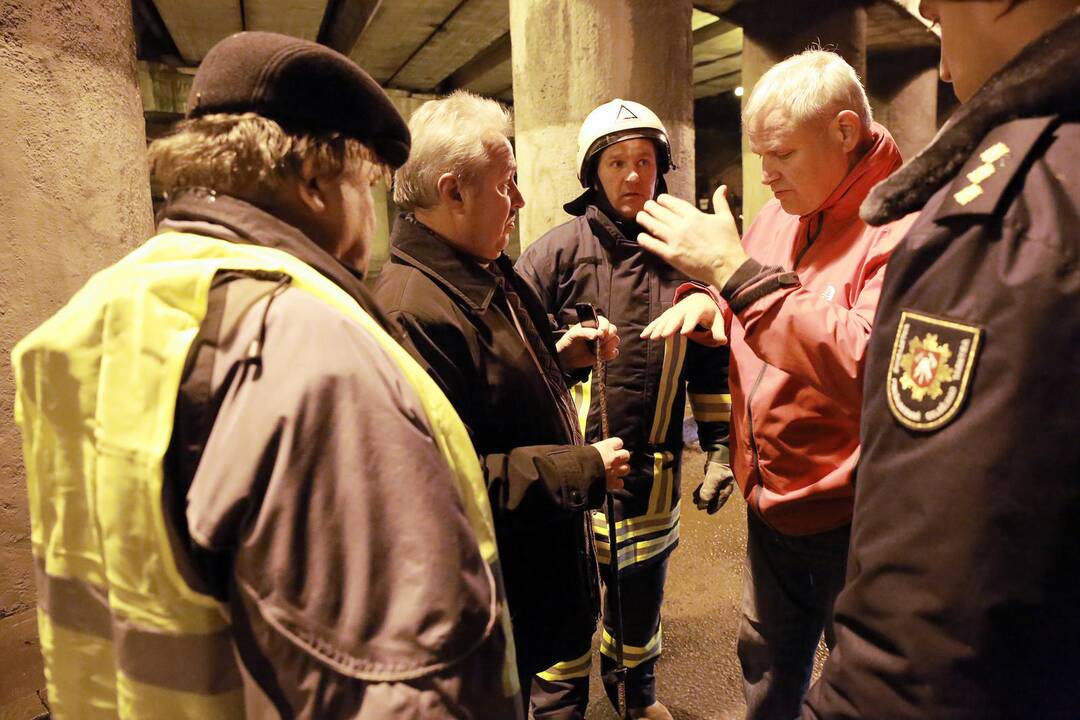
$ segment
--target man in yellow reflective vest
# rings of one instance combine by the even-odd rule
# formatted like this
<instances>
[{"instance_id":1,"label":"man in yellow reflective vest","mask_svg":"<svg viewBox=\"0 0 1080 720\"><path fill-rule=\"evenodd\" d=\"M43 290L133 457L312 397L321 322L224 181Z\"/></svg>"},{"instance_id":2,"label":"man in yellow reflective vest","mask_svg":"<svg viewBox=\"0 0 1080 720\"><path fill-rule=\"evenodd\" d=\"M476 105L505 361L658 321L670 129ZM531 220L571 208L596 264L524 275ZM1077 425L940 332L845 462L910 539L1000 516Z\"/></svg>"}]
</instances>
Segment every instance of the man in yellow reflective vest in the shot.
<instances>
[{"instance_id":1,"label":"man in yellow reflective vest","mask_svg":"<svg viewBox=\"0 0 1080 720\"><path fill-rule=\"evenodd\" d=\"M424 717L521 718L513 647L484 481L466 430L438 388L405 350L361 284L375 224L371 186L408 157L410 138L404 122L378 85L349 59L320 45L268 33L239 33L219 43L206 57L193 81L185 122L150 148L151 171L168 194L156 237L91 279L65 307L16 346L17 419L23 431L39 596L39 627L53 714L58 718Z\"/></svg>"}]
</instances>

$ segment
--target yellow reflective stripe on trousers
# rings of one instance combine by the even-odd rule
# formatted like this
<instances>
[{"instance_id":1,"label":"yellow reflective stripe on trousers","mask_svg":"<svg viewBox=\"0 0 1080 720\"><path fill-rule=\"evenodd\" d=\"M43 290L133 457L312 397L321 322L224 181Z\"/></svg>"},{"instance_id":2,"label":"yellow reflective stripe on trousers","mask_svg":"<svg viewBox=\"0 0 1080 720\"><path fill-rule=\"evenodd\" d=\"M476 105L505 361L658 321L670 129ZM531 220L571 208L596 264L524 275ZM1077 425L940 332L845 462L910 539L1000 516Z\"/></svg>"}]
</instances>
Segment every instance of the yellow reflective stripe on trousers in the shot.
<instances>
[{"instance_id":1,"label":"yellow reflective stripe on trousers","mask_svg":"<svg viewBox=\"0 0 1080 720\"><path fill-rule=\"evenodd\" d=\"M729 422L731 409L731 394L688 393L689 400L694 418L699 422Z\"/></svg>"},{"instance_id":2,"label":"yellow reflective stripe on trousers","mask_svg":"<svg viewBox=\"0 0 1080 720\"><path fill-rule=\"evenodd\" d=\"M635 646L628 644L624 641L623 647L624 665L630 669L648 660L658 656L662 653L662 623L658 628L656 633L645 646ZM602 653L613 660L617 659L614 639L605 625L602 635L600 649Z\"/></svg>"},{"instance_id":3,"label":"yellow reflective stripe on trousers","mask_svg":"<svg viewBox=\"0 0 1080 720\"><path fill-rule=\"evenodd\" d=\"M674 522L669 531L660 536L646 540L636 541L619 548L619 567L621 572L632 565L643 562L661 554L679 541L679 522ZM598 562L605 564L610 562L610 544L607 537L598 535L596 539L596 548Z\"/></svg>"},{"instance_id":4,"label":"yellow reflective stripe on trousers","mask_svg":"<svg viewBox=\"0 0 1080 720\"><path fill-rule=\"evenodd\" d=\"M655 444L663 443L667 435L672 414L672 405L677 394L687 347L687 339L681 335L677 334L665 340L664 359L660 377L659 386L652 428L649 437L649 442Z\"/></svg>"},{"instance_id":5,"label":"yellow reflective stripe on trousers","mask_svg":"<svg viewBox=\"0 0 1080 720\"><path fill-rule=\"evenodd\" d=\"M668 530L678 523L680 516L681 504L677 503L672 510L664 513L642 515L616 522L617 542L620 546L630 540L647 535L655 534L661 531ZM607 519L601 511L593 511L592 517L594 530L598 542L608 543L610 534Z\"/></svg>"},{"instance_id":6,"label":"yellow reflective stripe on trousers","mask_svg":"<svg viewBox=\"0 0 1080 720\"><path fill-rule=\"evenodd\" d=\"M572 399L577 411L580 432L585 436L592 396L591 389L591 374L586 380L573 386L571 390Z\"/></svg>"},{"instance_id":7,"label":"yellow reflective stripe on trousers","mask_svg":"<svg viewBox=\"0 0 1080 720\"><path fill-rule=\"evenodd\" d=\"M537 675L541 678L551 682L565 681L588 676L591 670L592 651L591 649L576 659L560 662Z\"/></svg>"}]
</instances>

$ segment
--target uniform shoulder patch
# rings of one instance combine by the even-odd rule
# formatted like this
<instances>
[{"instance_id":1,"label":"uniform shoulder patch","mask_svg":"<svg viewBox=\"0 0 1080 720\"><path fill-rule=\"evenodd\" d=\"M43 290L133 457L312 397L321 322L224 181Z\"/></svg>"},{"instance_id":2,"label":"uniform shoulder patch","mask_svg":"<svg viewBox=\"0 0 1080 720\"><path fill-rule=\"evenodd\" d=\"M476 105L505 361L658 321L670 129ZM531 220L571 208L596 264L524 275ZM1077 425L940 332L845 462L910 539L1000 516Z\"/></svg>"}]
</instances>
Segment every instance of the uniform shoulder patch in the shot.
<instances>
[{"instance_id":1,"label":"uniform shoulder patch","mask_svg":"<svg viewBox=\"0 0 1080 720\"><path fill-rule=\"evenodd\" d=\"M954 419L961 408L969 391L971 374L979 351L983 332L981 328L904 309L896 331L889 367L887 394L890 410L898 422L912 430L927 431L939 429Z\"/></svg>"}]
</instances>

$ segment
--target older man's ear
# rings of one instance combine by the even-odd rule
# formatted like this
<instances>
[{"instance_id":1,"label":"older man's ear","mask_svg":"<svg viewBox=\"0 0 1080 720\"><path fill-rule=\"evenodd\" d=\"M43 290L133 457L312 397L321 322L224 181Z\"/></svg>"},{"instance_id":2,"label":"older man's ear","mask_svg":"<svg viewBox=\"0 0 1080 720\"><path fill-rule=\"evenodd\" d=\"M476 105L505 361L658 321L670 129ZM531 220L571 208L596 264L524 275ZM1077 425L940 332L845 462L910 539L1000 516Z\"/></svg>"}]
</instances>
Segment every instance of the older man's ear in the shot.
<instances>
[{"instance_id":1,"label":"older man's ear","mask_svg":"<svg viewBox=\"0 0 1080 720\"><path fill-rule=\"evenodd\" d=\"M440 177L437 183L437 188L441 204L449 208L460 209L463 203L460 181L457 176L451 173L443 173Z\"/></svg>"}]
</instances>

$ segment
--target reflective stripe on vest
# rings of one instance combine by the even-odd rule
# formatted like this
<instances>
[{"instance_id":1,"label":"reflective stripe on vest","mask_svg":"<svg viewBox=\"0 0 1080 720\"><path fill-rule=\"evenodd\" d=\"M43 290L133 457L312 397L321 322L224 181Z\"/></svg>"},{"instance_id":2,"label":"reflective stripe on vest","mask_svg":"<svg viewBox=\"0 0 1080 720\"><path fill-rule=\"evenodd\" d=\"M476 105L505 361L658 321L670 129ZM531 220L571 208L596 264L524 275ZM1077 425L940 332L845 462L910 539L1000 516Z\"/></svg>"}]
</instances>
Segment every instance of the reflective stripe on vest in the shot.
<instances>
[{"instance_id":1,"label":"reflective stripe on vest","mask_svg":"<svg viewBox=\"0 0 1080 720\"><path fill-rule=\"evenodd\" d=\"M20 342L12 354L17 386L15 417L22 430L30 500L32 545L38 569L39 625L51 706L56 718L135 717L175 718L240 717L243 712L239 677L233 657L227 616L214 598L193 591L178 573L167 534L161 499L164 454L168 448L184 362L204 316L212 280L221 269L280 272L291 276L293 286L312 294L361 325L393 360L422 402L438 446L458 481L457 488L486 563L497 573L497 551L485 484L469 435L449 402L426 373L348 294L311 267L283 251L169 231L155 237L116 264L94 276L64 308ZM501 675L507 697L518 691L509 616L503 603L500 616L508 651Z\"/></svg>"}]
</instances>

